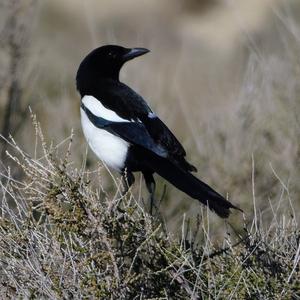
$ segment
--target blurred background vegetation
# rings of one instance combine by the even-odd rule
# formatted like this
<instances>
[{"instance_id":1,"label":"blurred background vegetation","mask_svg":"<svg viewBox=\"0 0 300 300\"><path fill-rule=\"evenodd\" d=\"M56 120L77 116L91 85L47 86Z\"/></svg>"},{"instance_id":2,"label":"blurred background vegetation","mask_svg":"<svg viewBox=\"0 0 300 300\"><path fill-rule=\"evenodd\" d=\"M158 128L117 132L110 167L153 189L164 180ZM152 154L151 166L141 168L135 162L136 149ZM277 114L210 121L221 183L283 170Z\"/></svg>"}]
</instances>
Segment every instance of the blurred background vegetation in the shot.
<instances>
[{"instance_id":1,"label":"blurred background vegetation","mask_svg":"<svg viewBox=\"0 0 300 300\"><path fill-rule=\"evenodd\" d=\"M79 108L79 97L75 88L75 75L80 61L92 49L104 44L119 44L128 47L147 47L151 53L129 64L122 70L121 79L140 93L183 143L187 150L188 158L199 170L198 177L210 184L245 210L247 217L253 216L253 198L260 217L264 221L273 217L272 211L276 210L295 215L300 205L299 169L300 163L300 106L299 102L300 80L300 2L296 0L283 1L191 0L129 0L125 1L105 0L64 0L0 0L0 129L5 139L11 134L27 153L34 153L35 137L30 118L28 106L36 113L41 123L46 140L57 144L69 136L73 127L75 133L72 154L74 165L79 167L86 156L87 147L80 127ZM167 196L162 203L161 212L172 230L177 231L184 211L191 218L200 212L200 204L168 185ZM1 142L1 169L2 175L12 163L5 154L8 144ZM89 150L87 160L87 168L94 171L99 166L96 158ZM213 224L217 228L221 221L212 215ZM104 182L108 189L113 186L109 177ZM162 181L156 194L158 199L162 193ZM235 222L242 224L240 215L235 214ZM21 175L15 170L15 176Z\"/></svg>"}]
</instances>

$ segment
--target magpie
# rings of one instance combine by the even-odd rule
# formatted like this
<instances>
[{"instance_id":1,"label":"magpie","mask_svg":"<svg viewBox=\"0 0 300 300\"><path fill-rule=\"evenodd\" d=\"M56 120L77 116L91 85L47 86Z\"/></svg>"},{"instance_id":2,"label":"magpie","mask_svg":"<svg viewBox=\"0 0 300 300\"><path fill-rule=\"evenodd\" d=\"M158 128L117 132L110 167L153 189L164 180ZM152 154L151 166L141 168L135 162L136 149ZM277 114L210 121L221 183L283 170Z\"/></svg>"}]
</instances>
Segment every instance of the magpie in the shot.
<instances>
[{"instance_id":1,"label":"magpie","mask_svg":"<svg viewBox=\"0 0 300 300\"><path fill-rule=\"evenodd\" d=\"M231 208L241 210L231 203L205 183L204 183L190 173L198 171L195 167L186 160L186 151L171 131L160 119L141 96L128 86L120 81L119 76L120 70L126 62L149 52L146 48L127 48L115 45L106 45L95 49L86 56L81 62L76 75L76 85L81 97L81 122L84 135L90 147L96 155L100 159L107 165L121 174L126 183L126 192L135 180L133 172L142 172L151 200L151 212L154 199L155 183L153 174L157 173L184 193L206 205L222 218L228 218Z\"/></svg>"}]
</instances>

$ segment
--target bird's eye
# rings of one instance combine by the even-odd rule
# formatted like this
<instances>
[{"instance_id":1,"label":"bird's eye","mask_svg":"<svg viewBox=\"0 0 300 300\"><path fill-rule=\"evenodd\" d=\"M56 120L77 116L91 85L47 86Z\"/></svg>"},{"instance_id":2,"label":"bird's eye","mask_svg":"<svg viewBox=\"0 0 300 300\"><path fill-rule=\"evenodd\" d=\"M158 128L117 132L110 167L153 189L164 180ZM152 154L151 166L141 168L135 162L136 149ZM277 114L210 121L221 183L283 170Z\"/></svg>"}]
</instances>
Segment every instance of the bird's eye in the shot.
<instances>
[{"instance_id":1,"label":"bird's eye","mask_svg":"<svg viewBox=\"0 0 300 300\"><path fill-rule=\"evenodd\" d=\"M115 59L113 58L117 58L116 57L115 53L111 52L109 52L108 55L109 57Z\"/></svg>"}]
</instances>

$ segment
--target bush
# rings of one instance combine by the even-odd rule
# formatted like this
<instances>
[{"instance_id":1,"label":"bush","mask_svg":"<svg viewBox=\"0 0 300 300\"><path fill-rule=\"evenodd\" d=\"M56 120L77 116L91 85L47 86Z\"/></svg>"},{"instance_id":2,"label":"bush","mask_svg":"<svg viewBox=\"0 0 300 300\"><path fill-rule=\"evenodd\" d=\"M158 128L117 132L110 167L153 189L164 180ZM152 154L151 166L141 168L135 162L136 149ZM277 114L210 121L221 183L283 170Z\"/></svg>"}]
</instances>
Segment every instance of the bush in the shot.
<instances>
[{"instance_id":1,"label":"bush","mask_svg":"<svg viewBox=\"0 0 300 300\"><path fill-rule=\"evenodd\" d=\"M30 157L12 141L14 155L8 154L23 172L22 180L16 180L10 176L9 167L3 175L1 186L2 196L0 226L0 275L1 298L25 298L74 299L89 298L114 299L300 299L299 269L300 249L299 243L300 233L294 216L277 215L276 210L267 228L261 224L258 215L238 233L229 231L218 246L213 243L209 231L209 221L204 214L199 217L195 228L188 227L184 221L181 239L175 238L173 234L167 231L159 216L152 217L144 209L140 198L130 192L120 197L120 181L114 177L115 187L114 193L108 193L101 188L101 176L85 171L84 166L79 170L74 167L70 158L72 137L64 155L60 154L62 147L47 146L39 126L34 117L37 136L36 145L41 145L41 156ZM288 201L288 193L281 196L283 201Z\"/></svg>"}]
</instances>

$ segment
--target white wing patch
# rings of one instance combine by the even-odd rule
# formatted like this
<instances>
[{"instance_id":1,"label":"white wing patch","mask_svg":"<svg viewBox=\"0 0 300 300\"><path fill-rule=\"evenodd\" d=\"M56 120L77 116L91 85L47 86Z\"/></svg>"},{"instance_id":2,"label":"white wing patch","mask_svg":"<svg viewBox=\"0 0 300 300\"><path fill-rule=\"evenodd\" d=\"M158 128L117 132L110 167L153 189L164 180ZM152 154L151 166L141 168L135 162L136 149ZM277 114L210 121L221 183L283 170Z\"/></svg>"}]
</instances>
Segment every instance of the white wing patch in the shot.
<instances>
[{"instance_id":1,"label":"white wing patch","mask_svg":"<svg viewBox=\"0 0 300 300\"><path fill-rule=\"evenodd\" d=\"M114 135L102 129L97 128L93 124L88 118L84 110L81 108L80 110L81 114L81 121L84 135L89 145L98 158L105 162L108 166L120 172L124 166L126 160L129 143ZM89 104L91 106L92 101L90 101ZM88 107L91 111L92 111L92 108ZM95 111L93 109L93 114ZM100 116L103 117L103 114Z\"/></svg>"},{"instance_id":2,"label":"white wing patch","mask_svg":"<svg viewBox=\"0 0 300 300\"><path fill-rule=\"evenodd\" d=\"M152 119L157 118L157 115L155 113L151 112L149 112L148 115L149 118Z\"/></svg>"},{"instance_id":3,"label":"white wing patch","mask_svg":"<svg viewBox=\"0 0 300 300\"><path fill-rule=\"evenodd\" d=\"M100 117L107 120L117 122L131 122L128 120L124 119L120 117L113 111L104 107L101 102L94 97L89 95L87 95L82 98L82 101L85 107L91 111L95 116Z\"/></svg>"}]
</instances>

